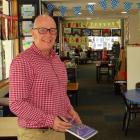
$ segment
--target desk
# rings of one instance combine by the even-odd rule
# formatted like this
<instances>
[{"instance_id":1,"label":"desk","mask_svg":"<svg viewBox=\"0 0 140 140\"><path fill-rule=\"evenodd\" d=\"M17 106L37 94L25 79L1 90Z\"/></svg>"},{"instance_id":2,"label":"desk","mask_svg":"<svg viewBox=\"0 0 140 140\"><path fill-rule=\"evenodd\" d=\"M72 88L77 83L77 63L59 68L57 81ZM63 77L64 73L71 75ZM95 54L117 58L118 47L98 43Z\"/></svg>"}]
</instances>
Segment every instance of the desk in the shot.
<instances>
[{"instance_id":1,"label":"desk","mask_svg":"<svg viewBox=\"0 0 140 140\"><path fill-rule=\"evenodd\" d=\"M0 105L7 106L9 106L9 98L7 97L2 97L4 98L0 98Z\"/></svg>"},{"instance_id":2,"label":"desk","mask_svg":"<svg viewBox=\"0 0 140 140\"><path fill-rule=\"evenodd\" d=\"M68 83L67 88L68 95L70 98L72 104L72 99L74 96L74 103L73 104L77 106L78 106L78 95L79 83L78 82L74 83Z\"/></svg>"},{"instance_id":3,"label":"desk","mask_svg":"<svg viewBox=\"0 0 140 140\"><path fill-rule=\"evenodd\" d=\"M136 90L138 89L132 89L134 90L130 90L126 91L124 95L125 95L125 98L131 102L138 104L140 104L140 89Z\"/></svg>"},{"instance_id":4,"label":"desk","mask_svg":"<svg viewBox=\"0 0 140 140\"><path fill-rule=\"evenodd\" d=\"M0 137L16 137L18 132L17 131L18 124L17 123L17 118L15 117L0 117Z\"/></svg>"},{"instance_id":5,"label":"desk","mask_svg":"<svg viewBox=\"0 0 140 140\"><path fill-rule=\"evenodd\" d=\"M107 75L108 80L110 76L110 70L111 72L111 79L113 80L115 72L115 68L114 64L104 64L98 63L100 64L96 64L96 80L99 84L100 78L101 80L101 75ZM103 71L105 72L102 72Z\"/></svg>"}]
</instances>

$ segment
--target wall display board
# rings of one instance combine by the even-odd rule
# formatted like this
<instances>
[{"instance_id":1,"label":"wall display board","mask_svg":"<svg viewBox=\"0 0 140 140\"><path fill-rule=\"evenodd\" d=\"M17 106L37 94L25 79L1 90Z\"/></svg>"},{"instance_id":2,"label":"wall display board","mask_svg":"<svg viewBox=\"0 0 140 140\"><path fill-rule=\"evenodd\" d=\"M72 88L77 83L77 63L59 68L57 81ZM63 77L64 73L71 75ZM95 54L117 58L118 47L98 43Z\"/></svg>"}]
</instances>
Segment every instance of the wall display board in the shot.
<instances>
[{"instance_id":1,"label":"wall display board","mask_svg":"<svg viewBox=\"0 0 140 140\"><path fill-rule=\"evenodd\" d=\"M71 47L73 46L77 46L83 44L85 46L87 46L93 48L95 50L100 50L104 48L105 46L107 49L108 50L112 50L112 46L115 41L121 43L121 29L114 28L114 29L96 29L78 28L64 28L64 42L68 44L67 45Z\"/></svg>"},{"instance_id":2,"label":"wall display board","mask_svg":"<svg viewBox=\"0 0 140 140\"><path fill-rule=\"evenodd\" d=\"M19 37L20 51L26 50L32 43L31 30L32 29L34 20L37 15L39 15L39 0L31 0L33 1L25 0L18 0L19 9L18 10L19 16L18 14L19 32Z\"/></svg>"},{"instance_id":3,"label":"wall display board","mask_svg":"<svg viewBox=\"0 0 140 140\"><path fill-rule=\"evenodd\" d=\"M108 50L112 50L112 46L115 41L116 41L120 42L121 40L121 38L119 37L112 37L114 36L107 37L99 36L101 37L97 36L89 36L88 38L89 42L89 46L95 50L100 50L104 48L105 46L107 49Z\"/></svg>"}]
</instances>

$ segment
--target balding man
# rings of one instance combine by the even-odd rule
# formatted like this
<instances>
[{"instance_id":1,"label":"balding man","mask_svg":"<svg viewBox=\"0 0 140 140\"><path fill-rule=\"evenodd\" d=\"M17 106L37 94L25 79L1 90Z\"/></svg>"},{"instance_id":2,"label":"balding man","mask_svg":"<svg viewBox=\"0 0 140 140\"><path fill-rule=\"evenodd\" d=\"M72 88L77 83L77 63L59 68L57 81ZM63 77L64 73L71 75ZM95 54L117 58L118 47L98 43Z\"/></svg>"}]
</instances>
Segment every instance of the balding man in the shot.
<instances>
[{"instance_id":1,"label":"balding man","mask_svg":"<svg viewBox=\"0 0 140 140\"><path fill-rule=\"evenodd\" d=\"M70 117L74 119L78 123L82 123L79 116L72 106L67 95L67 73L64 65L61 61L59 57L53 49L55 42L57 34L56 24L52 17L48 15L39 15L35 20L34 25L32 31L33 43L30 48L23 52L13 59L10 69L10 89L9 87L10 92L9 96L10 106L11 111L15 114L18 118L19 129L18 140L65 140L65 133L66 129L70 128L71 124L66 120ZM63 118L64 122L59 118Z\"/></svg>"}]
</instances>

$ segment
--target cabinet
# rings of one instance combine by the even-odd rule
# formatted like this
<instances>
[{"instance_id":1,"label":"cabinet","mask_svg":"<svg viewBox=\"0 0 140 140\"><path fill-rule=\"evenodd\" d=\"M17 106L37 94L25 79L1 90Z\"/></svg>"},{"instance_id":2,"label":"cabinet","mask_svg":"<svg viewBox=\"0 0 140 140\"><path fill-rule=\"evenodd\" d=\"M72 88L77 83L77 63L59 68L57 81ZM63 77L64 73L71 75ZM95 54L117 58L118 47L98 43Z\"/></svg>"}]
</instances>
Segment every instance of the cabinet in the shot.
<instances>
[{"instance_id":1,"label":"cabinet","mask_svg":"<svg viewBox=\"0 0 140 140\"><path fill-rule=\"evenodd\" d=\"M18 29L19 41L20 49L19 47L20 51L19 49L20 52L25 50L25 49L29 48L32 43L31 30L32 29L34 20L37 15L39 15L39 0L31 0L33 1L25 0L18 0L18 26L19 24Z\"/></svg>"}]
</instances>

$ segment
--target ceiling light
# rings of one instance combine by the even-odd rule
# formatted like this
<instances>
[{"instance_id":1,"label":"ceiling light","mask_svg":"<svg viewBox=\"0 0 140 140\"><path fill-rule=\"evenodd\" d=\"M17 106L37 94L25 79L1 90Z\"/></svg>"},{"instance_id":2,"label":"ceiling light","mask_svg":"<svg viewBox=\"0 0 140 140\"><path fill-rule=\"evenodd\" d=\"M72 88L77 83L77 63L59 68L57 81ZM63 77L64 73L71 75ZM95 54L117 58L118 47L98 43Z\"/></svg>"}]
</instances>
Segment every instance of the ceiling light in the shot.
<instances>
[{"instance_id":1,"label":"ceiling light","mask_svg":"<svg viewBox=\"0 0 140 140\"><path fill-rule=\"evenodd\" d=\"M128 13L125 11L120 12L123 14L124 14Z\"/></svg>"},{"instance_id":2,"label":"ceiling light","mask_svg":"<svg viewBox=\"0 0 140 140\"><path fill-rule=\"evenodd\" d=\"M96 3L92 2L94 3L88 3L88 5L96 5Z\"/></svg>"},{"instance_id":3,"label":"ceiling light","mask_svg":"<svg viewBox=\"0 0 140 140\"><path fill-rule=\"evenodd\" d=\"M91 20L91 18L87 17L86 20Z\"/></svg>"}]
</instances>

